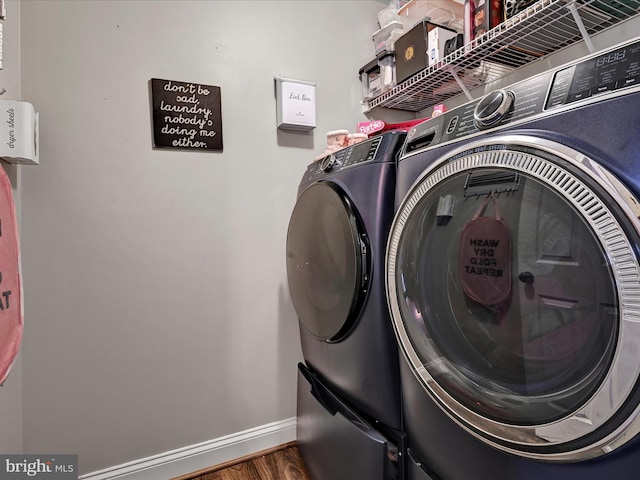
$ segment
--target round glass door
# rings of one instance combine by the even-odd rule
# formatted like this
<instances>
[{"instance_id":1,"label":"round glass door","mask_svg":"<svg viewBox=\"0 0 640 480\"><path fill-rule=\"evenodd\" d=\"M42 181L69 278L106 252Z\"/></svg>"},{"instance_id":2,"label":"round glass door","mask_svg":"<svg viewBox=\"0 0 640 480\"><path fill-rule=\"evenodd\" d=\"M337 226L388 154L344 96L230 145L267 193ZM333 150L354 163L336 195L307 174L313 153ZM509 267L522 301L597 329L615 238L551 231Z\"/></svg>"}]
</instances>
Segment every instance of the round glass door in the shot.
<instances>
[{"instance_id":1,"label":"round glass door","mask_svg":"<svg viewBox=\"0 0 640 480\"><path fill-rule=\"evenodd\" d=\"M624 419L613 420L633 393L640 369L640 358L634 353L640 339L640 314L632 304L640 300L639 269L632 245L638 245L637 218L623 214L630 194L601 169L593 171L575 162L579 155L563 146L527 137L506 137L488 142L478 142L435 163L402 203L393 227L387 261L387 284L395 328L404 352L418 377L443 409L469 431L496 447L529 457L566 461L601 455L603 443L609 444L620 436Z\"/></svg>"},{"instance_id":2,"label":"round glass door","mask_svg":"<svg viewBox=\"0 0 640 480\"><path fill-rule=\"evenodd\" d=\"M356 321L368 287L369 262L368 258L369 247L362 223L348 198L338 186L329 182L322 182L313 185L303 192L295 205L289 224L287 239L287 268L289 287L293 303L301 324L314 336L320 340L332 342L341 340L350 330Z\"/></svg>"}]
</instances>

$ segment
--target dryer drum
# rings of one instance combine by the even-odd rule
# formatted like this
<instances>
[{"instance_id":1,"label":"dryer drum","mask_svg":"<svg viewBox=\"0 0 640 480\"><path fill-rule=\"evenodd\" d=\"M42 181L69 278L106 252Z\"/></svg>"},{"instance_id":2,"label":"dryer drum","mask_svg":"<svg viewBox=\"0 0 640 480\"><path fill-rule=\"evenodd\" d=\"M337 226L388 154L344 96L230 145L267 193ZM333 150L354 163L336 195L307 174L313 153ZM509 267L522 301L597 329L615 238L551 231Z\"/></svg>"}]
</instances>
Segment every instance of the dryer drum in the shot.
<instances>
[{"instance_id":1,"label":"dryer drum","mask_svg":"<svg viewBox=\"0 0 640 480\"><path fill-rule=\"evenodd\" d=\"M292 300L302 326L318 339L324 342L336 342L342 340L353 328L366 295L370 274L370 248L361 218L341 187L329 180L311 186L301 194L292 213L287 236L287 272Z\"/></svg>"}]
</instances>

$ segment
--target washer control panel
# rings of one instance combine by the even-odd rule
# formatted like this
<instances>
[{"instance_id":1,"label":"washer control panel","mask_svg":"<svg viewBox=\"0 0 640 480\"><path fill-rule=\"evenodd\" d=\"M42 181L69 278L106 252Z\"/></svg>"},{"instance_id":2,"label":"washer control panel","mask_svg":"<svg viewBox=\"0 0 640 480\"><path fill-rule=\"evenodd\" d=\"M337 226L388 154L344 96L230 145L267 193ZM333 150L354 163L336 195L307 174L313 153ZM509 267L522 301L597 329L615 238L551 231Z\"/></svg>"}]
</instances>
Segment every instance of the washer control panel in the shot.
<instances>
[{"instance_id":1,"label":"washer control panel","mask_svg":"<svg viewBox=\"0 0 640 480\"><path fill-rule=\"evenodd\" d=\"M633 44L608 52L556 72L551 86L546 105L547 110L553 108L587 99L594 96L634 86L640 85L640 41Z\"/></svg>"},{"instance_id":2,"label":"washer control panel","mask_svg":"<svg viewBox=\"0 0 640 480\"><path fill-rule=\"evenodd\" d=\"M418 125L408 133L401 155L406 155L483 132L534 117L555 109L568 108L602 99L623 89L635 87L640 87L640 40L637 39L627 45L596 54L570 65L540 74L504 89L492 91L483 97L458 107Z\"/></svg>"},{"instance_id":3,"label":"washer control panel","mask_svg":"<svg viewBox=\"0 0 640 480\"><path fill-rule=\"evenodd\" d=\"M546 73L513 85L507 89L491 92L483 98L470 102L420 124L408 133L402 154L408 154L418 150L461 139L488 129L493 128L540 114L542 114L552 74ZM425 138L431 140L426 143Z\"/></svg>"}]
</instances>

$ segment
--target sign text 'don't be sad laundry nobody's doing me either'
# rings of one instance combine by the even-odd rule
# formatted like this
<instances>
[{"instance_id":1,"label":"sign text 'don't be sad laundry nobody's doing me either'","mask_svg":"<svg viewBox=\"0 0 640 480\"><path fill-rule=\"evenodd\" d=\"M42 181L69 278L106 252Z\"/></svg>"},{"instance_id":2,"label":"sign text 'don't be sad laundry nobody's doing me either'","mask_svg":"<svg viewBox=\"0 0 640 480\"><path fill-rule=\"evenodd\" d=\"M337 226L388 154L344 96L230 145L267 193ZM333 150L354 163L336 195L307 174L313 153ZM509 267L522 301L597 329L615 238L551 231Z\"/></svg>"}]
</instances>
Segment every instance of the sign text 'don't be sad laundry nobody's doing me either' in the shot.
<instances>
[{"instance_id":1,"label":"sign text 'don't be sad laundry nobody's doing me either'","mask_svg":"<svg viewBox=\"0 0 640 480\"><path fill-rule=\"evenodd\" d=\"M153 118L154 147L161 148L206 150L223 151L221 104L221 87L160 79L151 79Z\"/></svg>"}]
</instances>

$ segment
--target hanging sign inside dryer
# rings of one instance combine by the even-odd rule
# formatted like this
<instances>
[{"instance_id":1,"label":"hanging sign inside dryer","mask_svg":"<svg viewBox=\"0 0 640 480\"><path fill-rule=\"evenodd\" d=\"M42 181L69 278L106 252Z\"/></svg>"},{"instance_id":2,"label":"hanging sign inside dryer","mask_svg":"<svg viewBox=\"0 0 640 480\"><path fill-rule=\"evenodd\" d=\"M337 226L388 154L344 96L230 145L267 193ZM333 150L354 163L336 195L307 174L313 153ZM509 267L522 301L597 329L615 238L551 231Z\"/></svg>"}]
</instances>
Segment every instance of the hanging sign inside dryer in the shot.
<instances>
[{"instance_id":1,"label":"hanging sign inside dryer","mask_svg":"<svg viewBox=\"0 0 640 480\"><path fill-rule=\"evenodd\" d=\"M221 87L200 84L158 79L151 79L153 127L153 135L154 147L162 148L223 151L221 103Z\"/></svg>"},{"instance_id":2,"label":"hanging sign inside dryer","mask_svg":"<svg viewBox=\"0 0 640 480\"><path fill-rule=\"evenodd\" d=\"M511 236L509 228L502 218L498 202L493 194L487 194L472 219L465 224L461 232L459 248L459 276L462 288L467 296L484 306L491 307L497 306L511 297ZM485 216L486 209L492 200L495 208L495 216Z\"/></svg>"},{"instance_id":3,"label":"hanging sign inside dryer","mask_svg":"<svg viewBox=\"0 0 640 480\"><path fill-rule=\"evenodd\" d=\"M0 385L5 381L19 352L23 331L23 313L18 231L12 188L11 184L4 169L0 167Z\"/></svg>"}]
</instances>

